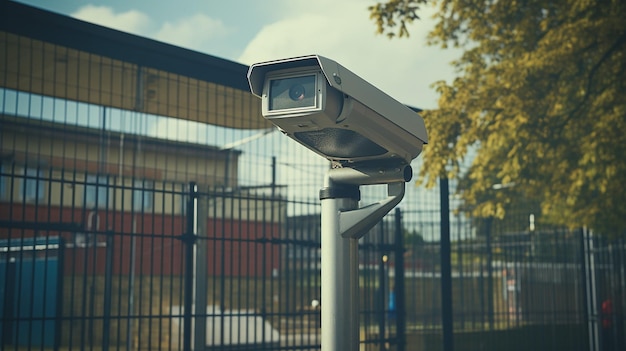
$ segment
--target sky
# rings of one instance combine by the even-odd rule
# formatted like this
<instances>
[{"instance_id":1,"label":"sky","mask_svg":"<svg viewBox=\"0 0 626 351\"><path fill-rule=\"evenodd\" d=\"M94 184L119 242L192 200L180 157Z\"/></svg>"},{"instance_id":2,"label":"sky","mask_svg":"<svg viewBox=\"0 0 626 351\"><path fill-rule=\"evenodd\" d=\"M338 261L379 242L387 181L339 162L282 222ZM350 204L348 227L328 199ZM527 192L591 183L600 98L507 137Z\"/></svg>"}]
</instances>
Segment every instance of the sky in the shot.
<instances>
[{"instance_id":1,"label":"sky","mask_svg":"<svg viewBox=\"0 0 626 351\"><path fill-rule=\"evenodd\" d=\"M421 19L409 27L411 37L393 40L376 33L375 23L369 18L368 6L375 4L377 0L263 0L182 0L170 1L134 0L20 0L20 2L79 19L197 51L248 65L261 61L312 54L320 54L336 61L404 104L425 109L436 108L438 97L431 84L440 80L450 81L453 77L453 70L449 63L458 56L459 52L426 45L426 36L435 22L430 18L435 9L429 7L421 8Z\"/></svg>"}]
</instances>

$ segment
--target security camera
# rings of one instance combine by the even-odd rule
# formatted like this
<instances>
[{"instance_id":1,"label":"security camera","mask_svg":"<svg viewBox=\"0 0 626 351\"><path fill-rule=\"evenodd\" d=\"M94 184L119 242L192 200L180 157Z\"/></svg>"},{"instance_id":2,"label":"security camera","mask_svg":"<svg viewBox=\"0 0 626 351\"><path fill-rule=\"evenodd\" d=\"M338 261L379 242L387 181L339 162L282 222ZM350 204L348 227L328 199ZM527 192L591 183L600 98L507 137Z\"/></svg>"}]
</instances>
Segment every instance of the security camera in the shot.
<instances>
[{"instance_id":1,"label":"security camera","mask_svg":"<svg viewBox=\"0 0 626 351\"><path fill-rule=\"evenodd\" d=\"M258 63L251 65L247 75L252 93L262 98L262 114L284 133L315 152L340 165L354 163L380 161L390 161L394 163L409 163L421 153L423 144L427 143L427 133L421 116L403 104L397 101L333 60L317 55L311 55Z\"/></svg>"}]
</instances>

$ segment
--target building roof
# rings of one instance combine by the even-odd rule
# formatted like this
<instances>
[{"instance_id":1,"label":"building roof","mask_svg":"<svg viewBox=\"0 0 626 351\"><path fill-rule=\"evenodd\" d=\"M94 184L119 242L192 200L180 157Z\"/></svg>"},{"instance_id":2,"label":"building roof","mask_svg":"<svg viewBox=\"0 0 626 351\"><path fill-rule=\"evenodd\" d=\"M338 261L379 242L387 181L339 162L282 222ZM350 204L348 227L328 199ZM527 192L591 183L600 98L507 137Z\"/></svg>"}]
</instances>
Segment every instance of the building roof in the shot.
<instances>
[{"instance_id":1,"label":"building roof","mask_svg":"<svg viewBox=\"0 0 626 351\"><path fill-rule=\"evenodd\" d=\"M267 128L271 125L261 116L260 100L250 93L246 78L247 66L235 62L89 23L8 0L0 0L0 87L42 95L152 114L184 119L231 128L256 129Z\"/></svg>"}]
</instances>

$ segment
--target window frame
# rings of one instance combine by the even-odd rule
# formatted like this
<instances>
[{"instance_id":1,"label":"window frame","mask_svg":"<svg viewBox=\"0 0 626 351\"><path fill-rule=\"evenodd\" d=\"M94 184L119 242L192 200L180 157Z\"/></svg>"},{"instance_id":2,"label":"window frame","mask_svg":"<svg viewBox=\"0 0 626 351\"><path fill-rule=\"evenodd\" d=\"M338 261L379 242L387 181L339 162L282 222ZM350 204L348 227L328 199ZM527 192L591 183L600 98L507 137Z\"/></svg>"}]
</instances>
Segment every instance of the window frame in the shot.
<instances>
[{"instance_id":1,"label":"window frame","mask_svg":"<svg viewBox=\"0 0 626 351\"><path fill-rule=\"evenodd\" d=\"M110 202L110 192L111 188L110 183L110 176L102 174L87 174L85 180L85 186L84 203L87 208L100 209L107 209Z\"/></svg>"}]
</instances>

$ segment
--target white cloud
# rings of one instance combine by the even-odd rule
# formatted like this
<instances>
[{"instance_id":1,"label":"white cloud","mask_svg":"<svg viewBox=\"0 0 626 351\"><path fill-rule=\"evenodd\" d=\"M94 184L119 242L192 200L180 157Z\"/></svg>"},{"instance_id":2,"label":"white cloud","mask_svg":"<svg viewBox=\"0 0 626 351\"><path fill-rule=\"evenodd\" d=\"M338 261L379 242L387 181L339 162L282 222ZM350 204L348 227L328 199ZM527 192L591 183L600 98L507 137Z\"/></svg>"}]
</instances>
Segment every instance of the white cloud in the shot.
<instances>
[{"instance_id":1,"label":"white cloud","mask_svg":"<svg viewBox=\"0 0 626 351\"><path fill-rule=\"evenodd\" d=\"M115 13L112 8L105 6L86 5L82 7L71 15L71 16L81 20L122 31L140 35L144 34L150 25L150 18L145 14L136 10L132 10L121 13Z\"/></svg>"},{"instance_id":2,"label":"white cloud","mask_svg":"<svg viewBox=\"0 0 626 351\"><path fill-rule=\"evenodd\" d=\"M158 40L184 47L198 50L207 48L209 42L213 39L226 36L231 31L219 20L213 19L203 14L197 14L187 18L181 19L173 23L169 22L164 23L160 29L155 33L154 38Z\"/></svg>"},{"instance_id":3,"label":"white cloud","mask_svg":"<svg viewBox=\"0 0 626 351\"><path fill-rule=\"evenodd\" d=\"M449 63L458 53L426 46L426 33L434 26L430 16L432 9L424 8L422 20L416 22L410 29L411 37L407 39L389 39L385 36L375 34L375 24L369 17L367 3L357 0L348 0L340 2L333 0L325 0L313 7L307 7L304 14L298 2L293 6L293 1L285 0L285 5L282 9L284 19L265 26L248 45L238 60L246 64L273 59L310 54L319 54L335 60L400 101L417 107L430 108L436 107L437 94L429 87L433 82L444 79L449 81L452 77L452 69Z\"/></svg>"},{"instance_id":4,"label":"white cloud","mask_svg":"<svg viewBox=\"0 0 626 351\"><path fill-rule=\"evenodd\" d=\"M200 13L171 22L166 22L159 26L152 21L149 16L142 12L137 10L116 13L111 7L104 6L86 5L70 15L72 17L103 26L169 43L174 45L205 52L210 53L211 41L215 39L220 39L226 36L232 31L219 20L211 18Z\"/></svg>"}]
</instances>

